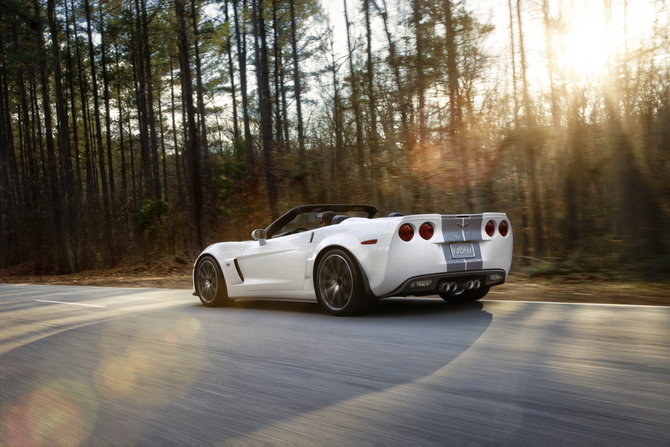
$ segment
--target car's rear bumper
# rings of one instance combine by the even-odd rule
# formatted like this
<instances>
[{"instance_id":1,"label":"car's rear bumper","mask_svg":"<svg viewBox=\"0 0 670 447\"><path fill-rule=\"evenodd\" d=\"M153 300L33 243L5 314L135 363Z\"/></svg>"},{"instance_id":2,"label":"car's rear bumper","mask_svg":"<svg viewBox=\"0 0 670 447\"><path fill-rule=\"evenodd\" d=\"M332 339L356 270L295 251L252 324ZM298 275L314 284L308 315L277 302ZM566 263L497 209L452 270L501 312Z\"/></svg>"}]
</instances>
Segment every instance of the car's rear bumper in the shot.
<instances>
[{"instance_id":1,"label":"car's rear bumper","mask_svg":"<svg viewBox=\"0 0 670 447\"><path fill-rule=\"evenodd\" d=\"M418 296L433 295L441 292L444 284L455 282L459 290L465 289L468 281L475 281L479 280L480 287L488 287L503 284L506 278L506 272L502 269L484 269L473 271L445 273L415 276L406 280L397 288L391 292L377 297L384 298L398 296Z\"/></svg>"}]
</instances>

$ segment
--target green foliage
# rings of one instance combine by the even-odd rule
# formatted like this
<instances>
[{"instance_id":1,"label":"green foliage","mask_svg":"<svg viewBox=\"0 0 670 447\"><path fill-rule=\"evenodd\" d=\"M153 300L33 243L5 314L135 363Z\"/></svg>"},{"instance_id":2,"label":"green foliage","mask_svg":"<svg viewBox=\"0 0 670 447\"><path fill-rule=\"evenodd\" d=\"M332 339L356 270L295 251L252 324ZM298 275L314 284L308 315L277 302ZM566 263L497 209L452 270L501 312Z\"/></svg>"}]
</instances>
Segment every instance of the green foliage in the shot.
<instances>
[{"instance_id":1,"label":"green foliage","mask_svg":"<svg viewBox=\"0 0 670 447\"><path fill-rule=\"evenodd\" d=\"M217 175L212 178L212 185L219 203L217 208L219 212L225 212L227 205L231 199L241 192L243 180L247 177L248 173L247 165L243 162L238 161L232 157L229 157L217 163Z\"/></svg>"},{"instance_id":2,"label":"green foliage","mask_svg":"<svg viewBox=\"0 0 670 447\"><path fill-rule=\"evenodd\" d=\"M163 220L168 214L169 206L167 202L160 200L152 200L146 199L142 201L142 207L133 215L133 225L136 230L142 233L148 232L162 228Z\"/></svg>"}]
</instances>

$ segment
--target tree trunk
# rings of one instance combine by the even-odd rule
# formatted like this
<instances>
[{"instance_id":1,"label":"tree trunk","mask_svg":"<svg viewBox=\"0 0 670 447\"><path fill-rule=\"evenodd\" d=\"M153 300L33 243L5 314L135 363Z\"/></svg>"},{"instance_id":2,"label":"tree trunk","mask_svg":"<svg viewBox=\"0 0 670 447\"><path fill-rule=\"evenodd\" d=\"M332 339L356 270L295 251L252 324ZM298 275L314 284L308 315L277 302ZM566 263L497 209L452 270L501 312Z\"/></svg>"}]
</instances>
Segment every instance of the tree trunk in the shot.
<instances>
[{"instance_id":1,"label":"tree trunk","mask_svg":"<svg viewBox=\"0 0 670 447\"><path fill-rule=\"evenodd\" d=\"M522 92L524 109L525 109L525 120L526 126L530 128L534 126L534 117L528 89L527 74L527 68L524 44L524 38L522 22L521 7L521 0L517 0L517 20L519 40L519 51L521 67Z\"/></svg>"},{"instance_id":2,"label":"tree trunk","mask_svg":"<svg viewBox=\"0 0 670 447\"><path fill-rule=\"evenodd\" d=\"M173 59L171 55L170 60L170 78L171 100L171 107L172 129L175 160L175 165L177 181L178 197L178 204L183 204L183 195L181 171L180 154L177 132L176 117L176 110L174 86L174 78Z\"/></svg>"},{"instance_id":3,"label":"tree trunk","mask_svg":"<svg viewBox=\"0 0 670 447\"><path fill-rule=\"evenodd\" d=\"M423 27L421 23L423 14L422 7L422 0L414 0L413 7L413 19L415 26L416 50L416 89L418 101L418 107L419 121L418 126L419 144L424 146L427 142L427 134L425 114L425 91L426 85L424 69L424 46Z\"/></svg>"},{"instance_id":4,"label":"tree trunk","mask_svg":"<svg viewBox=\"0 0 670 447\"><path fill-rule=\"evenodd\" d=\"M77 64L78 81L79 85L82 111L82 118L84 134L84 155L86 170L86 202L89 207L94 207L98 201L96 197L96 193L97 189L94 180L94 167L90 134L90 125L88 103L88 92L87 85L84 81L83 57L80 50L79 40L75 40L75 52ZM72 9L73 19L73 23L77 23L75 13L74 4Z\"/></svg>"},{"instance_id":5,"label":"tree trunk","mask_svg":"<svg viewBox=\"0 0 670 447\"><path fill-rule=\"evenodd\" d=\"M107 163L109 170L109 179L111 203L114 204L115 188L112 148L111 115L110 97L109 92L109 80L107 66L107 55L106 34L103 28L103 21L102 8L99 6L100 39L101 41L100 47L101 55L101 65L103 81L103 99L105 106L106 145L107 147Z\"/></svg>"},{"instance_id":6,"label":"tree trunk","mask_svg":"<svg viewBox=\"0 0 670 447\"><path fill-rule=\"evenodd\" d=\"M135 86L138 120L141 163L142 175L144 182L144 189L142 192L142 198L149 198L155 195L155 188L152 173L151 148L149 133L149 127L146 68L144 63L148 62L144 56L145 50L144 28L142 22L142 9L139 0L135 0L136 27L135 31L140 38L131 43L133 64L133 70Z\"/></svg>"},{"instance_id":7,"label":"tree trunk","mask_svg":"<svg viewBox=\"0 0 670 447\"><path fill-rule=\"evenodd\" d=\"M34 0L35 22L34 22L40 59L39 63L42 98L46 141L46 160L48 184L50 191L53 231L54 265L58 274L64 271L63 267L65 260L63 241L63 232L61 202L58 173L58 163L55 152L54 131L50 101L49 80L47 68L47 57L44 40L43 26L41 22L40 6L37 0Z\"/></svg>"},{"instance_id":8,"label":"tree trunk","mask_svg":"<svg viewBox=\"0 0 670 447\"><path fill-rule=\"evenodd\" d=\"M405 151L405 156L409 155L411 138L409 128L408 113L409 109L403 84L400 69L400 64L396 44L388 25L388 8L385 0L381 0L384 7L383 11L377 6L378 11L383 21L384 29L389 47L389 64L392 70L395 83L396 95L396 102L400 112L401 122L401 131L403 144Z\"/></svg>"},{"instance_id":9,"label":"tree trunk","mask_svg":"<svg viewBox=\"0 0 670 447\"><path fill-rule=\"evenodd\" d=\"M163 120L162 111L161 96L159 91L158 100L158 110L159 118L158 123L159 127L162 167L163 189L163 196L165 201L169 203L168 190L167 158L165 145L164 128L164 124Z\"/></svg>"},{"instance_id":10,"label":"tree trunk","mask_svg":"<svg viewBox=\"0 0 670 447\"><path fill-rule=\"evenodd\" d=\"M93 41L91 10L89 0L84 1L87 25L87 29L89 52L89 57L91 69L91 78L93 94L94 120L96 141L98 152L98 158L100 177L100 181L102 188L102 198L105 227L105 234L109 236L105 239L110 242L107 247L109 251L108 255L111 255L111 234L110 205L108 185L109 184L105 165L105 153L102 135L98 88L97 77L97 65L95 61L95 49Z\"/></svg>"},{"instance_id":11,"label":"tree trunk","mask_svg":"<svg viewBox=\"0 0 670 447\"><path fill-rule=\"evenodd\" d=\"M556 89L554 77L557 70L556 63L556 57L553 42L554 26L550 17L549 0L543 0L542 7L543 19L545 30L546 49L547 59L547 70L549 82L551 107L552 122L555 129L560 128L561 122L560 107L558 101L558 95Z\"/></svg>"},{"instance_id":12,"label":"tree trunk","mask_svg":"<svg viewBox=\"0 0 670 447\"><path fill-rule=\"evenodd\" d=\"M237 97L235 81L233 59L232 54L231 35L229 34L226 39L226 48L228 59L228 65L231 83L232 108L233 116L233 122L234 148L235 156L239 158L241 154L237 154L236 147L239 141L240 136L238 118L238 114ZM229 1L226 0L224 6L225 19L226 23L230 23L229 18Z\"/></svg>"},{"instance_id":13,"label":"tree trunk","mask_svg":"<svg viewBox=\"0 0 670 447\"><path fill-rule=\"evenodd\" d=\"M210 155L208 143L208 137L207 122L205 110L204 95L204 87L202 78L202 74L200 50L199 35L196 5L196 0L191 0L191 5L194 39L194 44L195 54L194 54L196 73L196 84L197 106L200 126L199 141L203 163L203 173L207 181L211 178L211 170Z\"/></svg>"},{"instance_id":14,"label":"tree trunk","mask_svg":"<svg viewBox=\"0 0 670 447\"><path fill-rule=\"evenodd\" d=\"M8 92L6 78L7 74L5 64L5 48L3 36L0 34L0 268L6 268L20 262L19 251L18 213L15 187L19 184L18 173L12 140L12 129L8 103L8 98L4 95Z\"/></svg>"},{"instance_id":15,"label":"tree trunk","mask_svg":"<svg viewBox=\"0 0 670 447\"><path fill-rule=\"evenodd\" d=\"M81 189L83 185L82 181L79 148L79 130L77 124L77 119L75 85L74 86L75 79L71 46L70 26L69 24L70 20L68 14L68 4L67 0L64 2L66 18L66 26L67 58L68 82L68 87L70 91L70 101L72 120L72 145L74 148L75 170L77 177L75 184L76 203L81 200ZM74 11L72 15L74 20Z\"/></svg>"},{"instance_id":16,"label":"tree trunk","mask_svg":"<svg viewBox=\"0 0 670 447\"><path fill-rule=\"evenodd\" d=\"M274 93L273 100L275 115L276 131L275 136L276 146L279 152L285 152L285 148L283 138L283 125L281 113L281 91L283 87L280 81L281 68L282 64L282 55L280 45L279 20L277 14L277 0L272 0L273 27L274 55L274 70L273 74L274 82Z\"/></svg>"},{"instance_id":17,"label":"tree trunk","mask_svg":"<svg viewBox=\"0 0 670 447\"><path fill-rule=\"evenodd\" d=\"M374 68L372 58L372 42L370 12L370 0L363 0L363 4L365 16L366 34L366 39L367 45L366 50L367 56L366 65L367 71L366 75L367 81L370 127L368 139L369 153L370 177L370 182L372 189L372 196L375 203L379 202L378 201L379 173L377 155L378 157L378 142L377 123L376 100L374 89Z\"/></svg>"},{"instance_id":18,"label":"tree trunk","mask_svg":"<svg viewBox=\"0 0 670 447\"><path fill-rule=\"evenodd\" d=\"M195 108L193 102L193 92L188 39L186 25L186 14L183 0L175 0L175 8L177 23L177 29L181 78L182 95L185 108L188 133L188 139L186 143L186 149L190 162L191 191L193 202L193 217L196 230L196 241L200 250L205 248L203 231L202 214L203 201L202 196L201 163L198 129L195 117Z\"/></svg>"},{"instance_id":19,"label":"tree trunk","mask_svg":"<svg viewBox=\"0 0 670 447\"><path fill-rule=\"evenodd\" d=\"M252 137L250 128L249 111L247 92L246 47L246 32L240 28L240 23L238 10L239 0L233 0L236 39L238 52L238 61L240 76L240 86L242 102L244 129L244 139L246 159L247 164L251 169L255 164L255 159L252 142ZM246 10L246 0L243 1L243 10Z\"/></svg>"},{"instance_id":20,"label":"tree trunk","mask_svg":"<svg viewBox=\"0 0 670 447\"><path fill-rule=\"evenodd\" d=\"M364 178L364 167L363 138L362 121L360 108L359 87L353 60L353 49L350 29L351 25L348 15L347 6L347 0L343 0L344 4L344 10L347 33L348 56L350 72L351 96L350 100L353 108L356 134L356 149L359 178Z\"/></svg>"},{"instance_id":21,"label":"tree trunk","mask_svg":"<svg viewBox=\"0 0 670 447\"><path fill-rule=\"evenodd\" d=\"M142 47L143 51L140 55L144 62L144 70L140 73L145 79L144 84L146 88L146 109L148 121L149 138L151 153L153 196L154 200L160 200L161 196L158 149L158 138L156 128L156 124L154 104L153 81L149 32L146 5L146 0L141 0L141 11L142 37L143 43Z\"/></svg>"},{"instance_id":22,"label":"tree trunk","mask_svg":"<svg viewBox=\"0 0 670 447\"><path fill-rule=\"evenodd\" d=\"M337 65L335 57L334 40L331 38L331 70L332 74L334 95L333 96L333 128L335 136L335 174L339 177L347 178L349 176L343 171L344 155L344 130L342 112L341 95L338 76L337 75ZM342 182L335 182L336 187L335 198L338 202L342 200Z\"/></svg>"},{"instance_id":23,"label":"tree trunk","mask_svg":"<svg viewBox=\"0 0 670 447\"><path fill-rule=\"evenodd\" d=\"M56 98L56 107L58 123L59 146L61 174L61 182L63 193L61 200L65 203L61 210L63 216L65 241L63 247L64 252L71 272L77 271L79 262L76 256L75 210L75 202L74 185L70 141L70 136L66 102L63 92L60 47L58 36L58 29L55 18L55 0L47 0L47 13L52 42L54 77L54 82Z\"/></svg>"},{"instance_id":24,"label":"tree trunk","mask_svg":"<svg viewBox=\"0 0 670 447\"><path fill-rule=\"evenodd\" d=\"M514 120L514 128L517 129L519 125L518 113L519 109L517 87L516 57L514 33L513 5L512 0L508 0L509 11L510 29L511 54L512 64L512 80L514 103L514 108L513 112Z\"/></svg>"},{"instance_id":25,"label":"tree trunk","mask_svg":"<svg viewBox=\"0 0 670 447\"><path fill-rule=\"evenodd\" d=\"M256 68L258 90L261 134L266 184L271 215L273 219L278 218L278 196L274 166L274 144L272 132L273 127L271 103L272 99L269 84L269 69L266 30L261 0L252 0L253 10L253 19L255 35L255 46Z\"/></svg>"},{"instance_id":26,"label":"tree trunk","mask_svg":"<svg viewBox=\"0 0 670 447\"><path fill-rule=\"evenodd\" d=\"M296 103L298 142L298 159L300 174L299 173L300 183L300 189L303 202L307 203L308 197L308 187L306 170L305 143L304 127L302 111L302 92L297 45L295 9L295 0L290 0L291 26L291 43L293 63L294 68L293 72L294 94Z\"/></svg>"},{"instance_id":27,"label":"tree trunk","mask_svg":"<svg viewBox=\"0 0 670 447\"><path fill-rule=\"evenodd\" d=\"M519 32L519 47L521 67L521 72L526 125L530 131L529 136L523 144L528 164L528 169L530 188L531 206L533 217L533 236L534 254L537 258L542 255L544 250L542 206L537 175L538 168L537 163L537 158L538 146L535 125L535 118L528 89L527 74L527 68L524 45L524 36L521 15L521 0L517 0L517 13Z\"/></svg>"}]
</instances>

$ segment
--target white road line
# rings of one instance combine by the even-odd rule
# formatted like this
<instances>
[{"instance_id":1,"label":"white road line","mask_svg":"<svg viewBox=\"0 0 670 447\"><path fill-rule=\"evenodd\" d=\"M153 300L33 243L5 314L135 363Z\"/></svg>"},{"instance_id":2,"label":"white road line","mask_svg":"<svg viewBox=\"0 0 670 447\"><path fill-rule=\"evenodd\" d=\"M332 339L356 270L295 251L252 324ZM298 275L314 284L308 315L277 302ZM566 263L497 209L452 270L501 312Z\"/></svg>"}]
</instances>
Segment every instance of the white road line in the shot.
<instances>
[{"instance_id":1,"label":"white road line","mask_svg":"<svg viewBox=\"0 0 670 447\"><path fill-rule=\"evenodd\" d=\"M65 304L82 306L91 307L105 308L108 306L97 305L78 303L69 302L65 302L46 300L36 300L34 301L48 303Z\"/></svg>"},{"instance_id":2,"label":"white road line","mask_svg":"<svg viewBox=\"0 0 670 447\"><path fill-rule=\"evenodd\" d=\"M657 305L635 304L622 304L600 303L572 302L562 302L540 301L532 301L499 299L486 300L482 299L477 301L485 302L498 303L518 303L541 304L570 305L599 306L628 307L653 308L670 309L670 306L664 305Z\"/></svg>"}]
</instances>

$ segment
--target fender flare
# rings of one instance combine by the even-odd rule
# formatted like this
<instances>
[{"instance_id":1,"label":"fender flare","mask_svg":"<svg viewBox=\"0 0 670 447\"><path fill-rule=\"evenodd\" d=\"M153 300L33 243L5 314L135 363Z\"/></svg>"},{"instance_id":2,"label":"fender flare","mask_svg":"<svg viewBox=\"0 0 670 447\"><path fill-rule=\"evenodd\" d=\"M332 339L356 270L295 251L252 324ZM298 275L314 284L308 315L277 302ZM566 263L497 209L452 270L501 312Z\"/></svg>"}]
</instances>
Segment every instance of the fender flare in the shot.
<instances>
[{"instance_id":1,"label":"fender flare","mask_svg":"<svg viewBox=\"0 0 670 447\"><path fill-rule=\"evenodd\" d=\"M371 290L368 277L357 257L349 250L347 248L340 245L329 245L322 248L318 253L315 259L312 274L312 280L315 291L317 286L315 283L317 275L317 269L321 260L325 254L332 250L338 249L348 254L355 262L363 281L363 287L367 296L376 300L380 299Z\"/></svg>"}]
</instances>

